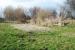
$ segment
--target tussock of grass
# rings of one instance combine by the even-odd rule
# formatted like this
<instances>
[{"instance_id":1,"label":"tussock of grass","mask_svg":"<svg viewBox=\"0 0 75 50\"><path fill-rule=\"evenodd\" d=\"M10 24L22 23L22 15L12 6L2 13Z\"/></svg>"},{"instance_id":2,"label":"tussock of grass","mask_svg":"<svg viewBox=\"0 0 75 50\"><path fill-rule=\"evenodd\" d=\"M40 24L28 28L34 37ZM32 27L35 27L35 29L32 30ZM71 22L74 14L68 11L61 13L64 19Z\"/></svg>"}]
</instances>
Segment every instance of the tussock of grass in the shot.
<instances>
[{"instance_id":1,"label":"tussock of grass","mask_svg":"<svg viewBox=\"0 0 75 50\"><path fill-rule=\"evenodd\" d=\"M72 33L73 34L75 33L75 25L70 25L62 27L54 27L50 28L52 29L52 31L44 32L26 32L19 30L15 29L8 24L2 24L1 22L0 27L0 50L75 50L75 36L73 35L73 36L70 34L68 37L69 32Z\"/></svg>"}]
</instances>

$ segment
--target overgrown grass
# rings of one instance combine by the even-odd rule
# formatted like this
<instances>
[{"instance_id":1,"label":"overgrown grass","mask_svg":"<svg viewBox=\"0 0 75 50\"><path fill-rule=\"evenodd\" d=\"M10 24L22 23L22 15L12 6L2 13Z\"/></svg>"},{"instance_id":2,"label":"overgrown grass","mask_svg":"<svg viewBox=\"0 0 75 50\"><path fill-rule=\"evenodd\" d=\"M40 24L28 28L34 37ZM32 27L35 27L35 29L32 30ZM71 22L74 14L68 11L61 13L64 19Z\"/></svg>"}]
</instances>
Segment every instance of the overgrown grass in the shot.
<instances>
[{"instance_id":1,"label":"overgrown grass","mask_svg":"<svg viewBox=\"0 0 75 50\"><path fill-rule=\"evenodd\" d=\"M75 25L70 25L62 27L52 27L52 29L51 27L52 31L46 32L26 32L19 30L15 29L8 24L2 24L1 22L0 27L0 50L75 50Z\"/></svg>"}]
</instances>

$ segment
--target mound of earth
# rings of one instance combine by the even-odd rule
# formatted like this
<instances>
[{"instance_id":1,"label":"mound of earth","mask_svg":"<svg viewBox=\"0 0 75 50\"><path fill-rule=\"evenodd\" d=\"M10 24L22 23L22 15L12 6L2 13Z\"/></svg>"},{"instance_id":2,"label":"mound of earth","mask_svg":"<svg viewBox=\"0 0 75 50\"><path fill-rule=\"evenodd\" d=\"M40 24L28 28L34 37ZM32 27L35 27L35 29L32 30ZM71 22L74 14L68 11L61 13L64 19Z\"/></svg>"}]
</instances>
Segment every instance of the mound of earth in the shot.
<instances>
[{"instance_id":1,"label":"mound of earth","mask_svg":"<svg viewBox=\"0 0 75 50\"><path fill-rule=\"evenodd\" d=\"M11 26L15 27L14 28L26 31L50 31L50 28L46 27L36 26L37 25L25 24L12 24Z\"/></svg>"}]
</instances>

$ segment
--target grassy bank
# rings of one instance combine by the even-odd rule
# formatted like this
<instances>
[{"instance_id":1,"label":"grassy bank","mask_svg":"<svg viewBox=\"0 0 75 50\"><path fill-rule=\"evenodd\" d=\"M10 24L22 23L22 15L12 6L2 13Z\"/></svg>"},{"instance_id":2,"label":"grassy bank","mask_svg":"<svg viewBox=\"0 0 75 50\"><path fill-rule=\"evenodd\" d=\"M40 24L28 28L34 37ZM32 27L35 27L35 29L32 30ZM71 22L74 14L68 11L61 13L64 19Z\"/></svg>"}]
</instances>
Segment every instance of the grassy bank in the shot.
<instances>
[{"instance_id":1,"label":"grassy bank","mask_svg":"<svg viewBox=\"0 0 75 50\"><path fill-rule=\"evenodd\" d=\"M75 50L75 25L70 25L62 27L51 27L52 31L46 32L26 32L19 30L15 29L8 24L4 24L0 23L0 50Z\"/></svg>"}]
</instances>

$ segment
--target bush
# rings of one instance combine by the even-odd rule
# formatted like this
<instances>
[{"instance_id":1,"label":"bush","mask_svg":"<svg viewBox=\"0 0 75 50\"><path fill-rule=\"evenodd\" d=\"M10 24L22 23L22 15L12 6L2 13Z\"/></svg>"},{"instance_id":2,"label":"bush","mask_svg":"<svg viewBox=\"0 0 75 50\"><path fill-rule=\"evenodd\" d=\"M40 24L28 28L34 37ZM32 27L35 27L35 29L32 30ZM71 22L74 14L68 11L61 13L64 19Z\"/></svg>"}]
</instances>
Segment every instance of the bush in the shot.
<instances>
[{"instance_id":1,"label":"bush","mask_svg":"<svg viewBox=\"0 0 75 50\"><path fill-rule=\"evenodd\" d=\"M3 22L4 22L4 18L0 18L0 23Z\"/></svg>"}]
</instances>

